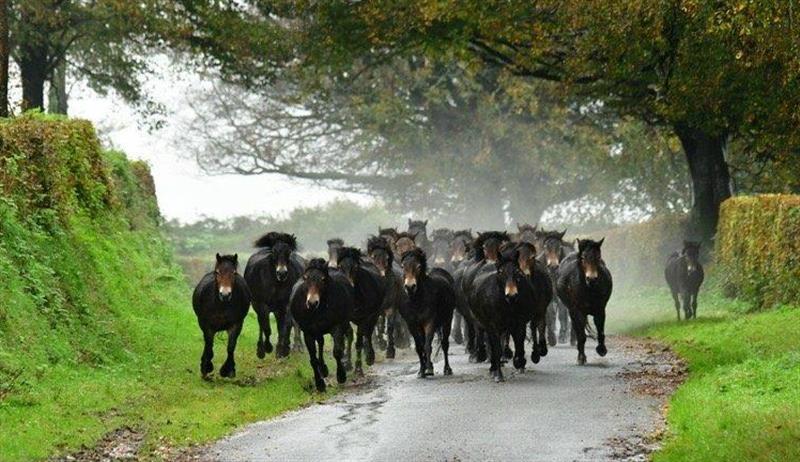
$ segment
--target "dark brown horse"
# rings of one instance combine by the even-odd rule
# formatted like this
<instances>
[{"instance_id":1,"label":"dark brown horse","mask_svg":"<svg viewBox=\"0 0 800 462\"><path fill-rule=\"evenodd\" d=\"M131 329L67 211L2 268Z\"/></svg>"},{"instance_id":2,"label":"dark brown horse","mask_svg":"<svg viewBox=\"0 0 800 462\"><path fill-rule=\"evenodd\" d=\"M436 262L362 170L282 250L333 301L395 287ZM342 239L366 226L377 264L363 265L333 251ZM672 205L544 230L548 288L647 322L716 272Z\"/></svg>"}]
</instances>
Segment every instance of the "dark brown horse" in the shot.
<instances>
[{"instance_id":1,"label":"dark brown horse","mask_svg":"<svg viewBox=\"0 0 800 462\"><path fill-rule=\"evenodd\" d=\"M704 280L704 270L699 261L700 242L684 241L683 248L680 253L676 252L669 256L665 272L665 277L669 286L675 304L678 320L681 320L680 309L680 299L683 298L684 319L696 318L698 291Z\"/></svg>"},{"instance_id":2,"label":"dark brown horse","mask_svg":"<svg viewBox=\"0 0 800 462\"><path fill-rule=\"evenodd\" d=\"M552 282L546 266L537 260L536 250L533 244L526 242L519 242L512 247L517 251L518 265L530 284L533 290L534 305L530 327L532 344L531 360L535 363L539 363L539 358L547 355L548 351L546 337L546 329L548 308L555 297Z\"/></svg>"},{"instance_id":3,"label":"dark brown horse","mask_svg":"<svg viewBox=\"0 0 800 462\"><path fill-rule=\"evenodd\" d=\"M599 241L587 240L578 240L578 251L568 256L559 267L557 283L557 293L561 300L568 308L573 328L577 337L578 364L583 365L587 362L584 348L587 336L586 331L588 327L588 316L593 316L595 326L597 330L597 343L596 351L601 357L607 354L604 330L606 314L606 307L612 291L612 277L601 256L601 248L604 238Z\"/></svg>"},{"instance_id":4,"label":"dark brown horse","mask_svg":"<svg viewBox=\"0 0 800 462\"><path fill-rule=\"evenodd\" d=\"M257 347L257 357L262 358L273 349L270 340L271 328L269 320L269 313L273 313L276 319L278 334L276 357L283 357L289 355L289 336L292 324L288 312L288 304L292 288L303 273L305 262L296 252L297 244L294 235L278 232L270 232L256 240L255 247L260 249L250 257L245 268L244 277L247 282L253 297L253 308L257 315L260 329Z\"/></svg>"},{"instance_id":5,"label":"dark brown horse","mask_svg":"<svg viewBox=\"0 0 800 462\"><path fill-rule=\"evenodd\" d=\"M463 272L465 266L464 262L469 259L472 245L474 240L471 229L454 231L450 249L450 263L454 280L458 281ZM466 325L463 314L467 309L464 301L457 297L457 306L453 316L453 320L452 333L455 343L461 345L464 341L464 332Z\"/></svg>"},{"instance_id":6,"label":"dark brown horse","mask_svg":"<svg viewBox=\"0 0 800 462\"><path fill-rule=\"evenodd\" d=\"M352 247L344 247L339 249L338 258L339 265L338 269L354 289L355 297L355 302L350 321L357 325L356 338L356 354L355 371L359 374L363 373L362 364L362 350L366 350L365 355L366 365L373 365L375 358L375 353L372 343L372 336L378 317L382 310L386 289L384 280L372 264L364 261L360 250ZM348 347L348 357L350 352Z\"/></svg>"},{"instance_id":7,"label":"dark brown horse","mask_svg":"<svg viewBox=\"0 0 800 462\"><path fill-rule=\"evenodd\" d=\"M201 359L200 369L202 377L206 378L213 370L213 341L216 333L223 330L228 332L227 358L220 370L220 376L225 377L235 377L236 372L234 357L234 353L241 330L251 302L251 295L244 278L238 274L238 254L221 256L217 253L214 271L205 275L197 285L193 294L192 301L194 311L204 338L204 348Z\"/></svg>"},{"instance_id":8,"label":"dark brown horse","mask_svg":"<svg viewBox=\"0 0 800 462\"><path fill-rule=\"evenodd\" d=\"M408 219L408 233L415 236L414 238L416 246L422 248L427 254L431 252L431 242L428 237L427 232L427 228L428 220L416 220Z\"/></svg>"},{"instance_id":9,"label":"dark brown horse","mask_svg":"<svg viewBox=\"0 0 800 462\"><path fill-rule=\"evenodd\" d=\"M344 241L340 238L332 238L326 241L328 248L328 262L329 266L333 267L337 267L337 261L338 249L344 247Z\"/></svg>"},{"instance_id":10,"label":"dark brown horse","mask_svg":"<svg viewBox=\"0 0 800 462\"><path fill-rule=\"evenodd\" d=\"M367 255L382 277L385 285L385 294L382 306L382 315L377 324L376 335L380 342L385 331L386 337L386 358L391 359L395 357L396 340L406 335L400 314L400 307L407 302L407 297L402 287L402 272L399 267L394 261L394 256L386 239L378 236L373 236L368 239L367 246Z\"/></svg>"},{"instance_id":11,"label":"dark brown horse","mask_svg":"<svg viewBox=\"0 0 800 462\"><path fill-rule=\"evenodd\" d=\"M408 295L408 302L401 307L401 313L413 337L420 364L418 377L423 378L434 374L432 359L432 343L434 335L438 334L444 358L443 375L453 375L449 362L449 338L455 301L452 276L443 269L435 267L428 272L426 255L422 249L416 248L405 252L401 261L404 288Z\"/></svg>"},{"instance_id":12,"label":"dark brown horse","mask_svg":"<svg viewBox=\"0 0 800 462\"><path fill-rule=\"evenodd\" d=\"M540 248L537 244L536 236L537 234L538 225L531 225L527 223L520 225L518 222L517 227L518 231L513 237L513 242L526 242L535 245L538 252Z\"/></svg>"},{"instance_id":13,"label":"dark brown horse","mask_svg":"<svg viewBox=\"0 0 800 462\"><path fill-rule=\"evenodd\" d=\"M541 230L537 237L540 243L540 253L537 259L547 267L554 291L559 267L564 258L572 252L572 247L563 240L566 230L562 232ZM570 324L568 310L558 297L553 297L553 301L548 309L547 324L547 335L548 343L552 346L558 343L566 343L568 339L573 345L576 340ZM556 337L556 319L559 325L558 337Z\"/></svg>"},{"instance_id":14,"label":"dark brown horse","mask_svg":"<svg viewBox=\"0 0 800 462\"><path fill-rule=\"evenodd\" d=\"M316 389L321 392L325 392L326 386L324 379L330 374L324 360L324 334L331 334L333 338L333 355L337 365L337 383L344 383L346 379L346 368L343 360L345 338L352 335L350 321L354 307L354 292L347 280L340 272L331 273L324 259L311 259L302 277L293 290L290 303L290 313L302 331L314 377Z\"/></svg>"}]
</instances>

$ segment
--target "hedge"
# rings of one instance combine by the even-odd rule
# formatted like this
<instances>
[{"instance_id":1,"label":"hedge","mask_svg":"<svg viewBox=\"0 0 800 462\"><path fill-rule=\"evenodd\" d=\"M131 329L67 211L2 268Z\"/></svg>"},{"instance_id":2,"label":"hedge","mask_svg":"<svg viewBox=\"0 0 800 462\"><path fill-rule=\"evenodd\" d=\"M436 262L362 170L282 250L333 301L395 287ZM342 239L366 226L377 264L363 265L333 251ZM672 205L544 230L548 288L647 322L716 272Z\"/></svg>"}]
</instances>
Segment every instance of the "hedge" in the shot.
<instances>
[{"instance_id":1,"label":"hedge","mask_svg":"<svg viewBox=\"0 0 800 462\"><path fill-rule=\"evenodd\" d=\"M769 308L782 304L798 304L800 300L800 195L756 195L730 198L722 204L716 246L716 261L719 269L718 274L727 294L739 297L749 301L761 308Z\"/></svg>"}]
</instances>

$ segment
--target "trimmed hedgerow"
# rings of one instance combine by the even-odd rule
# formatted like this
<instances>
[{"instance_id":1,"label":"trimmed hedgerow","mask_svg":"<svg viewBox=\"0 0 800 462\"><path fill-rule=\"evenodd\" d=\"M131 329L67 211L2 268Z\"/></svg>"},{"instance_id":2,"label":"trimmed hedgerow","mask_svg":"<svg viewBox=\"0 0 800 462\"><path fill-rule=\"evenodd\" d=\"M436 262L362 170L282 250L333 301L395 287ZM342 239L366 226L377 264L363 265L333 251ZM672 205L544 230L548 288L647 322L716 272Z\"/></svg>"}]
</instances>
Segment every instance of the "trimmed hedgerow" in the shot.
<instances>
[{"instance_id":1,"label":"trimmed hedgerow","mask_svg":"<svg viewBox=\"0 0 800 462\"><path fill-rule=\"evenodd\" d=\"M800 299L800 195L758 195L731 198L722 204L716 246L716 259L719 277L727 294L742 298L761 308L769 308L781 304L796 304Z\"/></svg>"}]
</instances>

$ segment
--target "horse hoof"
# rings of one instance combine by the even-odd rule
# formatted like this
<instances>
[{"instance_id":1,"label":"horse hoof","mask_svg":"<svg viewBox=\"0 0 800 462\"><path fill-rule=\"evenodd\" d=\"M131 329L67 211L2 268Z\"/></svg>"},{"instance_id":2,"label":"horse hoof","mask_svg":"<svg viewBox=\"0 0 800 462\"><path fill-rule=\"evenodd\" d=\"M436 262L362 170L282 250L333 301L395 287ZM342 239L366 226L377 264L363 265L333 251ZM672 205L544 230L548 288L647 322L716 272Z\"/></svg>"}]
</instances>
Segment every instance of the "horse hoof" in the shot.
<instances>
[{"instance_id":1,"label":"horse hoof","mask_svg":"<svg viewBox=\"0 0 800 462\"><path fill-rule=\"evenodd\" d=\"M266 350L265 346L263 342L258 342L257 345L257 357L260 359L264 359L267 353Z\"/></svg>"},{"instance_id":2,"label":"horse hoof","mask_svg":"<svg viewBox=\"0 0 800 462\"><path fill-rule=\"evenodd\" d=\"M201 366L201 375L204 377L208 376L214 369L213 363L209 361L208 363L202 363Z\"/></svg>"},{"instance_id":3,"label":"horse hoof","mask_svg":"<svg viewBox=\"0 0 800 462\"><path fill-rule=\"evenodd\" d=\"M417 378L422 379L423 379L427 376L426 375L424 371L419 371L417 374Z\"/></svg>"},{"instance_id":4,"label":"horse hoof","mask_svg":"<svg viewBox=\"0 0 800 462\"><path fill-rule=\"evenodd\" d=\"M374 351L368 351L365 356L365 361L368 366L370 366L374 364L375 360L375 355Z\"/></svg>"},{"instance_id":5,"label":"horse hoof","mask_svg":"<svg viewBox=\"0 0 800 462\"><path fill-rule=\"evenodd\" d=\"M223 365L223 366L220 370L220 376L228 378L234 378L236 374L235 372L235 368L236 367L232 366Z\"/></svg>"},{"instance_id":6,"label":"horse hoof","mask_svg":"<svg viewBox=\"0 0 800 462\"><path fill-rule=\"evenodd\" d=\"M586 356L584 355L580 355L579 353L578 359L577 361L578 365L582 366L586 364Z\"/></svg>"},{"instance_id":7,"label":"horse hoof","mask_svg":"<svg viewBox=\"0 0 800 462\"><path fill-rule=\"evenodd\" d=\"M395 349L394 347L390 347L386 349L385 358L388 359L394 359L395 357Z\"/></svg>"},{"instance_id":8,"label":"horse hoof","mask_svg":"<svg viewBox=\"0 0 800 462\"><path fill-rule=\"evenodd\" d=\"M606 346L601 344L596 347L596 351L599 356L603 357L607 354L607 350Z\"/></svg>"},{"instance_id":9,"label":"horse hoof","mask_svg":"<svg viewBox=\"0 0 800 462\"><path fill-rule=\"evenodd\" d=\"M519 374L524 374L525 372L525 367L523 366L524 367L520 367L516 369Z\"/></svg>"},{"instance_id":10,"label":"horse hoof","mask_svg":"<svg viewBox=\"0 0 800 462\"><path fill-rule=\"evenodd\" d=\"M519 370L522 369L523 371L527 360L523 357L519 357L514 359L514 367Z\"/></svg>"},{"instance_id":11,"label":"horse hoof","mask_svg":"<svg viewBox=\"0 0 800 462\"><path fill-rule=\"evenodd\" d=\"M534 364L538 364L540 360L540 356L538 354L534 353L532 353L531 356L531 360Z\"/></svg>"},{"instance_id":12,"label":"horse hoof","mask_svg":"<svg viewBox=\"0 0 800 462\"><path fill-rule=\"evenodd\" d=\"M494 377L494 382L496 383L500 383L505 381L504 376L503 378L502 374L496 374Z\"/></svg>"},{"instance_id":13,"label":"horse hoof","mask_svg":"<svg viewBox=\"0 0 800 462\"><path fill-rule=\"evenodd\" d=\"M322 377L327 378L329 375L329 370L326 364L322 364L321 367L321 373Z\"/></svg>"},{"instance_id":14,"label":"horse hoof","mask_svg":"<svg viewBox=\"0 0 800 462\"><path fill-rule=\"evenodd\" d=\"M432 376L434 375L434 371L432 367L430 367L425 370L425 375L428 376Z\"/></svg>"},{"instance_id":15,"label":"horse hoof","mask_svg":"<svg viewBox=\"0 0 800 462\"><path fill-rule=\"evenodd\" d=\"M448 376L454 375L452 369L448 366L446 366L443 371L443 375Z\"/></svg>"},{"instance_id":16,"label":"horse hoof","mask_svg":"<svg viewBox=\"0 0 800 462\"><path fill-rule=\"evenodd\" d=\"M342 369L338 369L337 367L337 384L341 384L345 383L346 379L346 372Z\"/></svg>"},{"instance_id":17,"label":"horse hoof","mask_svg":"<svg viewBox=\"0 0 800 462\"><path fill-rule=\"evenodd\" d=\"M324 380L320 379L321 380L316 381L316 390L319 392L324 393L326 390L326 385Z\"/></svg>"},{"instance_id":18,"label":"horse hoof","mask_svg":"<svg viewBox=\"0 0 800 462\"><path fill-rule=\"evenodd\" d=\"M484 362L488 359L488 355L485 353L478 353L476 357L476 362L480 363Z\"/></svg>"},{"instance_id":19,"label":"horse hoof","mask_svg":"<svg viewBox=\"0 0 800 462\"><path fill-rule=\"evenodd\" d=\"M548 350L547 345L543 344L542 344L539 349L539 355L542 357L546 357L548 353Z\"/></svg>"}]
</instances>

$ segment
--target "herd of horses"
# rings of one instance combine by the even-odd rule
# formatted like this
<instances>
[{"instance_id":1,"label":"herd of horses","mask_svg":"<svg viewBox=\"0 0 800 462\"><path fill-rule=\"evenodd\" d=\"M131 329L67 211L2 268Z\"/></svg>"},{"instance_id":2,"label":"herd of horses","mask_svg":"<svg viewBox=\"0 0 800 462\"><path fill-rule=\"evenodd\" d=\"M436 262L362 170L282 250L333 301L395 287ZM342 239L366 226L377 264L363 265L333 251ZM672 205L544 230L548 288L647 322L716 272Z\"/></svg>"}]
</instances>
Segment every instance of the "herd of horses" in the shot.
<instances>
[{"instance_id":1,"label":"herd of horses","mask_svg":"<svg viewBox=\"0 0 800 462\"><path fill-rule=\"evenodd\" d=\"M367 239L365 252L336 238L328 239L328 258L301 258L294 235L271 231L255 241L256 252L248 259L243 275L238 272L238 255L217 255L215 269L203 277L193 293L193 305L205 341L200 370L205 379L213 370L213 337L218 331L228 331L227 358L219 372L222 377L235 377L234 350L250 305L258 316L259 332L256 353L260 359L274 350L277 358L289 355L293 327L295 347L301 348L301 336L308 352L316 388L324 392L329 371L324 358L324 335L332 336L337 382L344 383L349 369L359 374L376 360L375 345L384 350L386 358L394 358L397 348L409 347L412 340L419 359L418 378L433 376L434 337L444 357L443 375L453 374L449 361L450 339L465 346L470 362L489 362L491 378L503 382L502 364L510 361L514 368L523 372L527 362L526 339L532 339L530 359L534 364L548 354L548 347L567 342L577 347L579 366L587 362L584 346L589 335L597 340L596 353L606 356L605 333L606 306L612 291L612 277L602 258L602 240L577 239L574 246L564 240L565 232L541 230L537 226L517 225L517 232L489 231L475 234L470 230L437 229L427 233L427 221L409 220L407 231L384 227ZM699 246L687 241L682 252L671 255L665 272L679 310L679 297L683 297L686 319L695 315L697 289L702 281L702 268L698 261ZM277 342L272 345L270 313L274 315L277 328ZM356 350L355 364L351 363L353 342ZM592 316L594 329L588 323Z\"/></svg>"}]
</instances>

